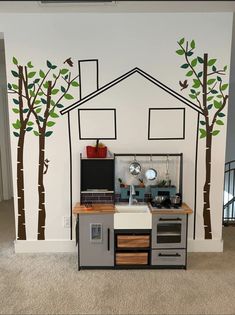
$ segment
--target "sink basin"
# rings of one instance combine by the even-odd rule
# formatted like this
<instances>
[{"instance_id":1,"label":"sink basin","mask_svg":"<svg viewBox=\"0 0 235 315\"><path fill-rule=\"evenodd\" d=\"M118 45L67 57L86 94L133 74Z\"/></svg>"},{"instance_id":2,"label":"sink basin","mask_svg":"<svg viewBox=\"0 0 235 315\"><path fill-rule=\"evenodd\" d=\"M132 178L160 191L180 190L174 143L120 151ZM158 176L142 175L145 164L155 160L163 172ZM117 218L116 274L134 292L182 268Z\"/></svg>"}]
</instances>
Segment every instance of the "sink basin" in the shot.
<instances>
[{"instance_id":1,"label":"sink basin","mask_svg":"<svg viewBox=\"0 0 235 315\"><path fill-rule=\"evenodd\" d=\"M116 211L114 215L114 228L117 229L151 229L152 227L152 216L148 206L146 204L142 205L122 205L117 204L115 205Z\"/></svg>"},{"instance_id":2,"label":"sink basin","mask_svg":"<svg viewBox=\"0 0 235 315\"><path fill-rule=\"evenodd\" d=\"M150 211L148 206L146 205L116 205L115 207L117 212L122 213L128 213L132 214L137 213L146 213Z\"/></svg>"}]
</instances>

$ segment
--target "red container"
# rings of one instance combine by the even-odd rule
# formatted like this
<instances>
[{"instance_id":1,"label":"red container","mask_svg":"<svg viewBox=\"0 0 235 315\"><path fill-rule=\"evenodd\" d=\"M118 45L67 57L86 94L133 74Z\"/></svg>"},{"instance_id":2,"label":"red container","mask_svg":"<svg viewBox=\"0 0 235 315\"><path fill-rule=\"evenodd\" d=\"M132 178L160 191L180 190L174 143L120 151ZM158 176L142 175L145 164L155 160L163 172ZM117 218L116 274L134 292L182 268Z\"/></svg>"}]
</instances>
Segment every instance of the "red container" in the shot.
<instances>
[{"instance_id":1,"label":"red container","mask_svg":"<svg viewBox=\"0 0 235 315\"><path fill-rule=\"evenodd\" d=\"M100 147L86 146L87 157L90 158L106 158L107 154L107 149L106 145L105 147Z\"/></svg>"}]
</instances>

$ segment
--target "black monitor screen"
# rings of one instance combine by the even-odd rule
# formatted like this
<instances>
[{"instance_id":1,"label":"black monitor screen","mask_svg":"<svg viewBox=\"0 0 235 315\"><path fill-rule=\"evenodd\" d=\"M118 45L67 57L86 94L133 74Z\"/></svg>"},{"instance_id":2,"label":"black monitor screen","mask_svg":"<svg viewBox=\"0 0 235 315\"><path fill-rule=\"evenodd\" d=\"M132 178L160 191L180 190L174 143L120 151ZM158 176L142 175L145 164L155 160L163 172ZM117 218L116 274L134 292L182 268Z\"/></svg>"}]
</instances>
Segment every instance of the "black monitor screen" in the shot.
<instances>
[{"instance_id":1,"label":"black monitor screen","mask_svg":"<svg viewBox=\"0 0 235 315\"><path fill-rule=\"evenodd\" d=\"M103 189L111 191L114 191L114 160L112 159L108 160L90 159L83 159L85 160L81 160L81 191L85 191L93 189Z\"/></svg>"}]
</instances>

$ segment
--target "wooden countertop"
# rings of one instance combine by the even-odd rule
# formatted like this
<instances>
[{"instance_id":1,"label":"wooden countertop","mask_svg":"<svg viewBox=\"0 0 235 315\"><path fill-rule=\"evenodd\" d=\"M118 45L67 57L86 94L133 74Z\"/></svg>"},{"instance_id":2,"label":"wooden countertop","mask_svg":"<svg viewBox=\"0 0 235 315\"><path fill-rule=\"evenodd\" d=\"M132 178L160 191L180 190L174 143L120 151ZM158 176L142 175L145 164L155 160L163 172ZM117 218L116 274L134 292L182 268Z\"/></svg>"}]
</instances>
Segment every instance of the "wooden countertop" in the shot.
<instances>
[{"instance_id":1,"label":"wooden countertop","mask_svg":"<svg viewBox=\"0 0 235 315\"><path fill-rule=\"evenodd\" d=\"M103 203L97 204L92 204L89 208L84 205L85 204L76 203L75 207L73 209L73 213L76 214L96 214L115 213L116 209L114 204L101 204ZM156 214L189 214L193 213L192 209L185 203L182 203L182 204L181 208L177 209L166 209L168 208L157 209L153 208L150 203L148 205L151 212L151 213Z\"/></svg>"},{"instance_id":2,"label":"wooden countertop","mask_svg":"<svg viewBox=\"0 0 235 315\"><path fill-rule=\"evenodd\" d=\"M170 209L164 208L160 209L156 209L151 206L151 204L149 204L150 211L154 214L189 214L193 213L193 211L186 203L182 203L182 204L181 208L177 209Z\"/></svg>"},{"instance_id":3,"label":"wooden countertop","mask_svg":"<svg viewBox=\"0 0 235 315\"><path fill-rule=\"evenodd\" d=\"M76 203L75 207L73 209L73 213L76 214L99 214L110 213L114 213L115 211L115 205L113 204L91 204L91 207L87 207L83 204L81 205L80 203Z\"/></svg>"}]
</instances>

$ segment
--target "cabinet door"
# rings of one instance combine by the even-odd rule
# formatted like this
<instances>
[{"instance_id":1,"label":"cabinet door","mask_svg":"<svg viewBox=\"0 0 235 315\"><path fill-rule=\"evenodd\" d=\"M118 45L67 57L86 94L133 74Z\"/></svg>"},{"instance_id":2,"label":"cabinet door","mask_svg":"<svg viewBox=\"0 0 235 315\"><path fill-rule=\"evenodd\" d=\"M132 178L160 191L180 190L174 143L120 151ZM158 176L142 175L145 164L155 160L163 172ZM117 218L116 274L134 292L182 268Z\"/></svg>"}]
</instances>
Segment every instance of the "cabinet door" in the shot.
<instances>
[{"instance_id":1,"label":"cabinet door","mask_svg":"<svg viewBox=\"0 0 235 315\"><path fill-rule=\"evenodd\" d=\"M80 266L114 266L114 241L113 218L113 214L83 214L79 216L79 244Z\"/></svg>"},{"instance_id":2,"label":"cabinet door","mask_svg":"<svg viewBox=\"0 0 235 315\"><path fill-rule=\"evenodd\" d=\"M152 224L153 224L152 229L152 248L186 248L186 223L187 225L186 215L167 214L165 215L153 215Z\"/></svg>"}]
</instances>

